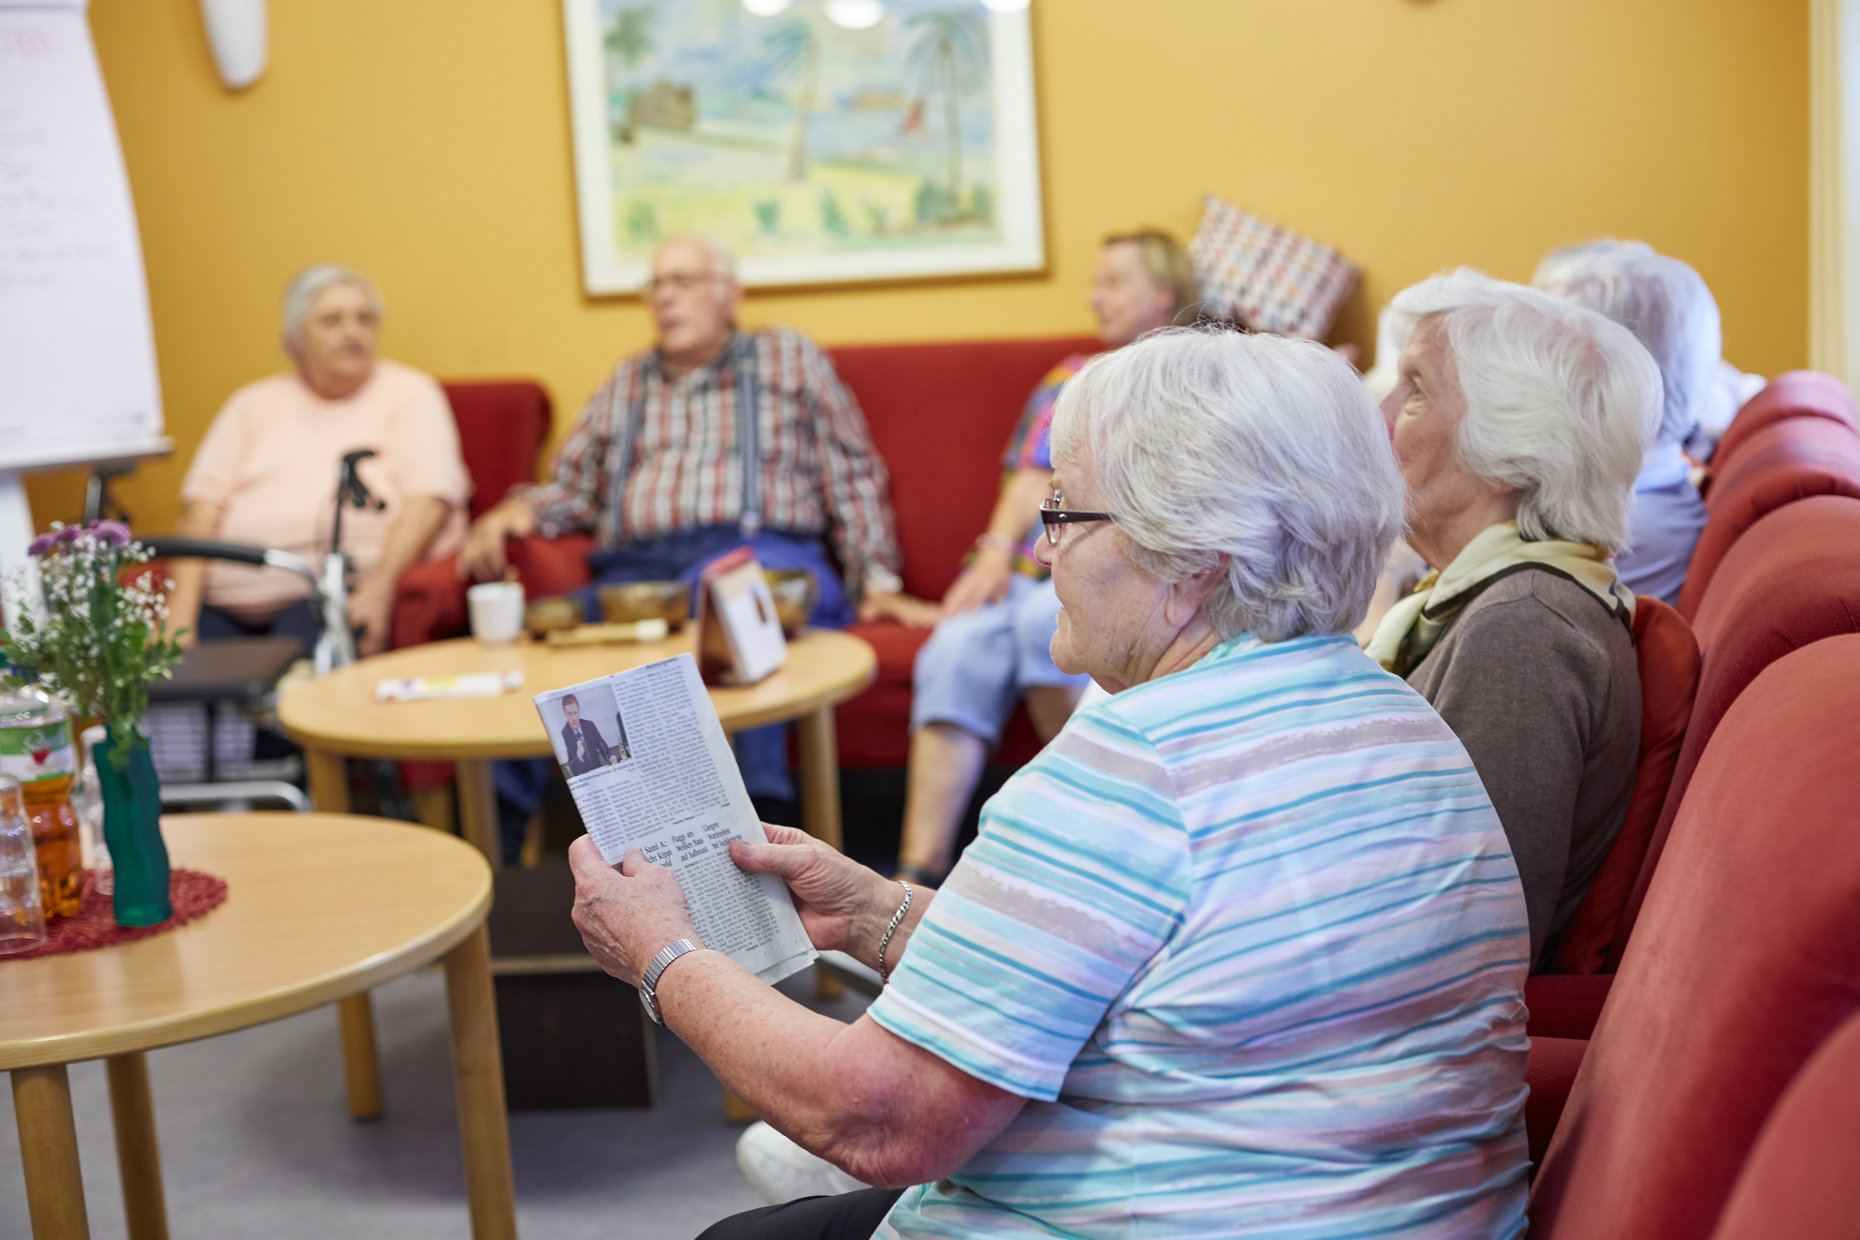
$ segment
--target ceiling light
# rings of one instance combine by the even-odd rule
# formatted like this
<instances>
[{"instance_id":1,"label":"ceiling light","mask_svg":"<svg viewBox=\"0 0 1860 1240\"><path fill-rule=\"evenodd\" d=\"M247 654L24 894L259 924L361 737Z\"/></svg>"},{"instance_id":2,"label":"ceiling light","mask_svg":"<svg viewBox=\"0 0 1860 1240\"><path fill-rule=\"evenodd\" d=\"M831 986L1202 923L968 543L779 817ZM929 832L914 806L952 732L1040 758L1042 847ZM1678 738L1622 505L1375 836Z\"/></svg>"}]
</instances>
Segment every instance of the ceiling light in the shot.
<instances>
[{"instance_id":1,"label":"ceiling light","mask_svg":"<svg viewBox=\"0 0 1860 1240\"><path fill-rule=\"evenodd\" d=\"M884 18L884 7L880 0L826 0L824 7L827 18L841 27L856 30L867 29L879 23Z\"/></svg>"},{"instance_id":2,"label":"ceiling light","mask_svg":"<svg viewBox=\"0 0 1860 1240\"><path fill-rule=\"evenodd\" d=\"M766 17L779 15L789 7L791 0L741 0L742 7L753 15Z\"/></svg>"}]
</instances>

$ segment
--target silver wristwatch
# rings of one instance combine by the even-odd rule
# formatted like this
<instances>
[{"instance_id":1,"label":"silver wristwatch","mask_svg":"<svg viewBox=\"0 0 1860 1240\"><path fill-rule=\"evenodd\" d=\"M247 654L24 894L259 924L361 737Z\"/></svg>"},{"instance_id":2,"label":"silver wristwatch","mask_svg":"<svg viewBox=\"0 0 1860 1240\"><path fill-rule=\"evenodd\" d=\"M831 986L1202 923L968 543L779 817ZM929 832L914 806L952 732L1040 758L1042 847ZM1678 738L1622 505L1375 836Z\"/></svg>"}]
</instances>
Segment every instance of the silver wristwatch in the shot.
<instances>
[{"instance_id":1,"label":"silver wristwatch","mask_svg":"<svg viewBox=\"0 0 1860 1240\"><path fill-rule=\"evenodd\" d=\"M701 949L701 945L690 938L681 938L673 941L660 950L648 964L643 974L639 992L641 1002L650 1018L657 1024L664 1025L656 997L656 986L665 968L673 961L684 954Z\"/></svg>"}]
</instances>

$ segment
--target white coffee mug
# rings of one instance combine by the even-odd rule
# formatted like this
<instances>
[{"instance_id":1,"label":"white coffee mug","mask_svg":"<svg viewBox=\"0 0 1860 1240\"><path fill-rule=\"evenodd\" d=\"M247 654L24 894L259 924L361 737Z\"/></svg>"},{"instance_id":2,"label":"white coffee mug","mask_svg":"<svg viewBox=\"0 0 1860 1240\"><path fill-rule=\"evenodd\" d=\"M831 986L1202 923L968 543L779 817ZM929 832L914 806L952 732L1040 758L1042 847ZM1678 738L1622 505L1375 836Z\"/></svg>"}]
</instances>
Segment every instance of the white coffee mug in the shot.
<instances>
[{"instance_id":1,"label":"white coffee mug","mask_svg":"<svg viewBox=\"0 0 1860 1240\"><path fill-rule=\"evenodd\" d=\"M470 624L473 635L481 644L501 645L513 643L522 631L524 618L525 598L523 587L518 582L488 582L471 586L467 593Z\"/></svg>"}]
</instances>

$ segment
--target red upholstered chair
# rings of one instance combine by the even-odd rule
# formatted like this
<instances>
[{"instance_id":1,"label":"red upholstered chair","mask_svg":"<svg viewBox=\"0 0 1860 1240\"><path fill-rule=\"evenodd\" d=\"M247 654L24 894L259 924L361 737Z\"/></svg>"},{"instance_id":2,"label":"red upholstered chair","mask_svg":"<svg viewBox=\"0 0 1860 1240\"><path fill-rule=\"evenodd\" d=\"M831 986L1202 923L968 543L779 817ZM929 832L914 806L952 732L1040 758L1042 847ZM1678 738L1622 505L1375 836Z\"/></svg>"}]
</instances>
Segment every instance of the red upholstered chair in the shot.
<instances>
[{"instance_id":1,"label":"red upholstered chair","mask_svg":"<svg viewBox=\"0 0 1860 1240\"><path fill-rule=\"evenodd\" d=\"M1741 408L1717 444L1712 457L1712 471L1720 471L1739 453L1752 435L1776 422L1792 418L1821 418L1843 424L1852 429L1860 429L1852 396L1844 383L1830 375L1816 371L1802 370L1779 374Z\"/></svg>"},{"instance_id":2,"label":"red upholstered chair","mask_svg":"<svg viewBox=\"0 0 1860 1240\"><path fill-rule=\"evenodd\" d=\"M459 430L461 453L474 488L468 511L473 520L501 500L513 485L534 481L539 453L551 427L551 404L547 390L531 380L509 381L450 381L442 384ZM397 586L392 645L401 647L455 634L465 627L464 585L457 580L455 558L417 565L404 574Z\"/></svg>"},{"instance_id":3,"label":"red upholstered chair","mask_svg":"<svg viewBox=\"0 0 1860 1240\"><path fill-rule=\"evenodd\" d=\"M1734 1187L1712 1240L1849 1240L1860 1231L1860 1111L1860 1018L1850 1019L1825 1042L1792 1081L1768 1117Z\"/></svg>"},{"instance_id":4,"label":"red upholstered chair","mask_svg":"<svg viewBox=\"0 0 1860 1240\"><path fill-rule=\"evenodd\" d=\"M859 402L890 473L906 591L921 598L938 600L955 578L975 536L982 532L1000 488L1003 450L1029 395L1050 369L1068 355L1101 349L1095 338L1073 337L937 344L850 346L829 350L837 371ZM912 664L929 631L886 623L854 625L852 631L872 644L878 655L877 679L866 693L840 707L837 714L841 766L896 767L907 763ZM1023 712L1016 712L994 760L1018 764L1037 752L1038 742Z\"/></svg>"},{"instance_id":5,"label":"red upholstered chair","mask_svg":"<svg viewBox=\"0 0 1860 1240\"><path fill-rule=\"evenodd\" d=\"M1814 495L1837 494L1860 497L1860 436L1843 423L1823 418L1793 418L1775 422L1751 435L1734 458L1712 481L1706 495L1707 519L1694 552L1677 605L1681 614L1692 620L1718 566L1736 540L1757 521L1777 508Z\"/></svg>"},{"instance_id":6,"label":"red upholstered chair","mask_svg":"<svg viewBox=\"0 0 1860 1240\"><path fill-rule=\"evenodd\" d=\"M1633 628L1642 695L1639 762L1627 817L1589 891L1560 940L1554 972L1561 974L1591 974L1601 972L1609 961L1623 907L1633 889L1664 804L1692 712L1700 675L1700 651L1690 627L1678 613L1657 599L1637 595Z\"/></svg>"},{"instance_id":7,"label":"red upholstered chair","mask_svg":"<svg viewBox=\"0 0 1860 1240\"><path fill-rule=\"evenodd\" d=\"M1820 641L1773 663L1726 714L1676 823L1646 906L1534 1182L1532 1240L1709 1240L1765 1120L1809 1058L1860 1006L1860 831L1854 831L1854 807L1860 800L1860 634Z\"/></svg>"},{"instance_id":8,"label":"red upholstered chair","mask_svg":"<svg viewBox=\"0 0 1860 1240\"><path fill-rule=\"evenodd\" d=\"M1667 838L1720 720L1765 668L1789 652L1829 637L1860 631L1860 502L1844 496L1822 496L1787 505L1756 523L1729 552L1692 625L1703 655L1698 693L1666 802L1620 920L1609 964L1617 963L1654 876Z\"/></svg>"}]
</instances>

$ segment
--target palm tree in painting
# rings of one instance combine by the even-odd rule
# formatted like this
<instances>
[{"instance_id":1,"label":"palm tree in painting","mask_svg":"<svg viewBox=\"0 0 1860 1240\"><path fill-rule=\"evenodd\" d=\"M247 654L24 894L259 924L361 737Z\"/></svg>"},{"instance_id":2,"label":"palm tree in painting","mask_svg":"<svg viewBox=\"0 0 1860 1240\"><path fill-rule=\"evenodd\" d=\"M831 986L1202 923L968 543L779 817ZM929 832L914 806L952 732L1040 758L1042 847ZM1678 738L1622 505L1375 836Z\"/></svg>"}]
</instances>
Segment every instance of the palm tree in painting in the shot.
<instances>
[{"instance_id":1,"label":"palm tree in painting","mask_svg":"<svg viewBox=\"0 0 1860 1240\"><path fill-rule=\"evenodd\" d=\"M795 127L790 146L787 173L789 180L798 182L806 180L807 166L806 137L809 115L813 111L819 88L819 40L813 24L804 18L796 18L782 23L768 33L764 43L774 75L779 79L795 81Z\"/></svg>"},{"instance_id":2,"label":"palm tree in painting","mask_svg":"<svg viewBox=\"0 0 1860 1240\"><path fill-rule=\"evenodd\" d=\"M617 10L603 37L603 47L609 59L609 83L620 77L622 72L634 69L655 50L652 34L654 11L650 5L637 5ZM630 120L618 131L621 141L632 141L632 125ZM630 112L632 89L629 85L628 91Z\"/></svg>"},{"instance_id":3,"label":"palm tree in painting","mask_svg":"<svg viewBox=\"0 0 1860 1240\"><path fill-rule=\"evenodd\" d=\"M905 22L906 57L926 99L939 93L943 101L948 152L947 184L951 214L960 214L962 162L962 138L960 124L960 105L962 98L980 83L984 63L983 40L977 13L914 13Z\"/></svg>"}]
</instances>

